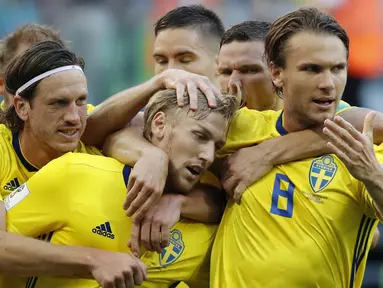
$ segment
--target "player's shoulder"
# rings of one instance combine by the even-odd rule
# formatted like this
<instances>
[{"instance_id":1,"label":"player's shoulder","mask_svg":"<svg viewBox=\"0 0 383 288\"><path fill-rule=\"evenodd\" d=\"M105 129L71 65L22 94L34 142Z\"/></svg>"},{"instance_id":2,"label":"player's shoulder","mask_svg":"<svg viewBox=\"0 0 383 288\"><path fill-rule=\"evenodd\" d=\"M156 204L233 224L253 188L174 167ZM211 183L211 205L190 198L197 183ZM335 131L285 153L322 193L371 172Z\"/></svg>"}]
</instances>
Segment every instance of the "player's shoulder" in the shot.
<instances>
[{"instance_id":1,"label":"player's shoulder","mask_svg":"<svg viewBox=\"0 0 383 288\"><path fill-rule=\"evenodd\" d=\"M259 121L265 121L269 122L278 117L281 111L277 111L271 110L260 111L252 109L248 109L247 107L244 107L239 110L236 113L233 120L239 121L240 120L246 120L250 119L254 121L258 120Z\"/></svg>"},{"instance_id":2,"label":"player's shoulder","mask_svg":"<svg viewBox=\"0 0 383 288\"><path fill-rule=\"evenodd\" d=\"M277 119L281 112L282 111L260 111L249 109L245 107L241 109L236 113L230 126L228 134L237 136L239 134L247 134L247 135L253 131L258 131L259 128L271 127L271 125L274 125Z\"/></svg>"},{"instance_id":3,"label":"player's shoulder","mask_svg":"<svg viewBox=\"0 0 383 288\"><path fill-rule=\"evenodd\" d=\"M95 155L83 153L76 153L70 152L52 161L54 164L56 169L67 169L70 165L70 171L74 173L79 170L83 171L83 172L91 170L92 171L98 170L109 171L115 171L120 172L124 169L124 165L120 162L113 158L108 157L101 155Z\"/></svg>"},{"instance_id":4,"label":"player's shoulder","mask_svg":"<svg viewBox=\"0 0 383 288\"><path fill-rule=\"evenodd\" d=\"M243 108L237 112L229 128L229 129L225 146L217 154L218 157L222 157L235 152L240 148L252 146L268 139L278 136L276 129L276 124L278 119L281 114L281 111L261 111L251 110L247 108Z\"/></svg>"},{"instance_id":5,"label":"player's shoulder","mask_svg":"<svg viewBox=\"0 0 383 288\"><path fill-rule=\"evenodd\" d=\"M84 144L84 143L80 141L77 148L76 148L75 152L78 153L88 154L95 155L103 155L101 151L97 148L93 146L88 146Z\"/></svg>"},{"instance_id":6,"label":"player's shoulder","mask_svg":"<svg viewBox=\"0 0 383 288\"><path fill-rule=\"evenodd\" d=\"M11 136L12 134L11 130L4 124L0 124L0 135L3 136Z\"/></svg>"},{"instance_id":7,"label":"player's shoulder","mask_svg":"<svg viewBox=\"0 0 383 288\"><path fill-rule=\"evenodd\" d=\"M0 104L0 110L5 111L6 110L5 101L3 100Z\"/></svg>"},{"instance_id":8,"label":"player's shoulder","mask_svg":"<svg viewBox=\"0 0 383 288\"><path fill-rule=\"evenodd\" d=\"M95 106L91 104L88 103L87 106L87 114L89 115L95 108Z\"/></svg>"},{"instance_id":9,"label":"player's shoulder","mask_svg":"<svg viewBox=\"0 0 383 288\"><path fill-rule=\"evenodd\" d=\"M12 134L11 130L6 127L6 125L2 124L0 124L0 146L9 146L12 141Z\"/></svg>"},{"instance_id":10,"label":"player's shoulder","mask_svg":"<svg viewBox=\"0 0 383 288\"><path fill-rule=\"evenodd\" d=\"M336 114L338 114L342 112L351 108L352 108L351 105L346 102L342 100L341 99L338 105L336 110Z\"/></svg>"}]
</instances>

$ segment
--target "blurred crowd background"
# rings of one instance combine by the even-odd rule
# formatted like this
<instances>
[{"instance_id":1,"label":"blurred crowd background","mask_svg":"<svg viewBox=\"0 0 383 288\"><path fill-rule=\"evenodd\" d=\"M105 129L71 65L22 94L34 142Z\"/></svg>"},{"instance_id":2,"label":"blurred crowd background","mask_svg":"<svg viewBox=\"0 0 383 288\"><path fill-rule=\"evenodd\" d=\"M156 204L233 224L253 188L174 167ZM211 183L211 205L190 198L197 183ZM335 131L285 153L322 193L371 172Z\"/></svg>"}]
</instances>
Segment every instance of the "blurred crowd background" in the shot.
<instances>
[{"instance_id":1,"label":"blurred crowd background","mask_svg":"<svg viewBox=\"0 0 383 288\"><path fill-rule=\"evenodd\" d=\"M218 0L0 0L0 38L21 25L30 22L50 25L60 31L63 39L69 41L71 49L77 54L84 57L86 62L86 73L89 83L90 103L97 104L117 92L145 81L152 75L152 61L153 25L156 20L168 11L178 6L193 4L202 4L216 12L222 19L227 28L246 20L258 20L271 21L301 6L314 6L325 10L335 16L348 33L351 40L349 78L343 99L351 104L383 111L383 37L383 0ZM381 237L380 246L370 253L363 287L383 287L383 241Z\"/></svg>"}]
</instances>

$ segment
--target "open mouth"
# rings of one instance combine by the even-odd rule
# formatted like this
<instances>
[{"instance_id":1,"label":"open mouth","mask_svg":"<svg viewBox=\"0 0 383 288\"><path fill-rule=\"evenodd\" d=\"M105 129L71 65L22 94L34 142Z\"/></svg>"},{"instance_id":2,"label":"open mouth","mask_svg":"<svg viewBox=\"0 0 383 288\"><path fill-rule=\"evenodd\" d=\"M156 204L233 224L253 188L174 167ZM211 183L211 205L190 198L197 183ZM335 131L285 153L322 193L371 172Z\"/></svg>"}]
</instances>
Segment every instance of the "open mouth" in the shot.
<instances>
[{"instance_id":1,"label":"open mouth","mask_svg":"<svg viewBox=\"0 0 383 288\"><path fill-rule=\"evenodd\" d=\"M186 167L191 174L195 176L198 176L202 174L202 168L195 166L190 166Z\"/></svg>"},{"instance_id":2,"label":"open mouth","mask_svg":"<svg viewBox=\"0 0 383 288\"><path fill-rule=\"evenodd\" d=\"M315 103L322 106L331 106L334 102L334 100L331 100L327 99L325 100L314 100L314 104Z\"/></svg>"},{"instance_id":3,"label":"open mouth","mask_svg":"<svg viewBox=\"0 0 383 288\"><path fill-rule=\"evenodd\" d=\"M77 132L79 130L58 130L58 132L64 135L69 137L74 136Z\"/></svg>"}]
</instances>

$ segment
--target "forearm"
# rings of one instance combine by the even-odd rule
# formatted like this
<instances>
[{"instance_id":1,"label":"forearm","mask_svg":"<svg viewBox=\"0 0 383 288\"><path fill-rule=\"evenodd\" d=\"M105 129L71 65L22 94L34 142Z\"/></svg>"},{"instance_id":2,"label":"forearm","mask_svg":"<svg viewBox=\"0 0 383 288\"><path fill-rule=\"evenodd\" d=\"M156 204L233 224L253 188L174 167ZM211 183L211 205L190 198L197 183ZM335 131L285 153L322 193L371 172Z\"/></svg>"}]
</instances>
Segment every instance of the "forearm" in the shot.
<instances>
[{"instance_id":1,"label":"forearm","mask_svg":"<svg viewBox=\"0 0 383 288\"><path fill-rule=\"evenodd\" d=\"M92 278L91 272L91 268L89 264L91 259L91 248L64 246L59 246L8 232L0 231L0 272L20 276L34 276L47 275L71 277Z\"/></svg>"},{"instance_id":2,"label":"forearm","mask_svg":"<svg viewBox=\"0 0 383 288\"><path fill-rule=\"evenodd\" d=\"M374 203L380 214L381 215L383 215L383 170L381 169L377 171L375 175L369 175L368 179L363 181L364 184L367 190L374 201Z\"/></svg>"},{"instance_id":3,"label":"forearm","mask_svg":"<svg viewBox=\"0 0 383 288\"><path fill-rule=\"evenodd\" d=\"M223 214L225 206L225 193L214 187L208 185L200 184L187 195L183 195L184 199L181 211L181 217L188 218L199 222L206 223L219 223Z\"/></svg>"},{"instance_id":4,"label":"forearm","mask_svg":"<svg viewBox=\"0 0 383 288\"><path fill-rule=\"evenodd\" d=\"M326 144L327 142L321 134L308 129L303 131L293 133L280 137L271 139L261 143L257 148L264 149L266 157L270 160L273 165L277 165L312 157L316 157L330 152L330 151Z\"/></svg>"},{"instance_id":5,"label":"forearm","mask_svg":"<svg viewBox=\"0 0 383 288\"><path fill-rule=\"evenodd\" d=\"M142 128L134 126L130 126L120 131L116 132L109 136L107 138L103 147L103 152L106 156L114 158L127 165L134 166L137 161L146 153L151 150L155 149L159 149L152 144L148 141L142 136Z\"/></svg>"},{"instance_id":6,"label":"forearm","mask_svg":"<svg viewBox=\"0 0 383 288\"><path fill-rule=\"evenodd\" d=\"M339 115L351 124L360 132L364 131L363 130L364 119L371 110L369 109L357 107L352 107L340 113ZM374 130L374 144L380 145L379 144L383 143L383 113L377 112L376 113L376 114L373 126Z\"/></svg>"},{"instance_id":7,"label":"forearm","mask_svg":"<svg viewBox=\"0 0 383 288\"><path fill-rule=\"evenodd\" d=\"M82 141L88 145L92 145L101 147L106 137L110 134L121 129L134 118L134 117L155 93L161 89L161 76L156 76L144 83L135 87L125 90L116 94L97 106L93 112L88 116L86 129L82 137Z\"/></svg>"}]
</instances>

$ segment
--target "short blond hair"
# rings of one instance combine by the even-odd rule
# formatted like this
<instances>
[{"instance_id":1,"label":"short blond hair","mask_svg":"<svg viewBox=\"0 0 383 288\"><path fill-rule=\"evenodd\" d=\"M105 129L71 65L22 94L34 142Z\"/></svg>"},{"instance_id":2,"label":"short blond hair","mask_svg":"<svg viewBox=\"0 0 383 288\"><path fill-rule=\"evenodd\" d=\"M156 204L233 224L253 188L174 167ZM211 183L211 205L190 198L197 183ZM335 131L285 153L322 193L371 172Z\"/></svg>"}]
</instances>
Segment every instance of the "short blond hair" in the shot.
<instances>
[{"instance_id":1,"label":"short blond hair","mask_svg":"<svg viewBox=\"0 0 383 288\"><path fill-rule=\"evenodd\" d=\"M196 111L190 110L188 93L184 93L184 101L185 105L182 107L178 107L176 91L171 89L166 90L162 90L156 93L150 100L144 112L144 121L145 119L143 134L146 139L150 140L152 136L151 125L155 115L159 112L170 113L174 113L174 115L178 115L182 112L194 119L201 120L206 118L211 113L218 113L224 117L224 119L230 122L238 106L235 97L231 95L223 95L223 97L216 98L217 103L216 108L210 108L205 95L199 90L197 90L198 102L198 107Z\"/></svg>"},{"instance_id":2,"label":"short blond hair","mask_svg":"<svg viewBox=\"0 0 383 288\"><path fill-rule=\"evenodd\" d=\"M4 39L0 40L0 75L4 74L9 63L17 56L16 53L17 50L21 44L25 44L34 45L43 41L47 41L48 40L57 42L66 48L66 44L60 37L60 33L49 26L36 24L27 24L20 27L13 32L7 35Z\"/></svg>"}]
</instances>

